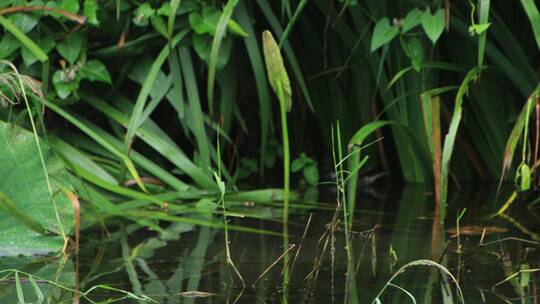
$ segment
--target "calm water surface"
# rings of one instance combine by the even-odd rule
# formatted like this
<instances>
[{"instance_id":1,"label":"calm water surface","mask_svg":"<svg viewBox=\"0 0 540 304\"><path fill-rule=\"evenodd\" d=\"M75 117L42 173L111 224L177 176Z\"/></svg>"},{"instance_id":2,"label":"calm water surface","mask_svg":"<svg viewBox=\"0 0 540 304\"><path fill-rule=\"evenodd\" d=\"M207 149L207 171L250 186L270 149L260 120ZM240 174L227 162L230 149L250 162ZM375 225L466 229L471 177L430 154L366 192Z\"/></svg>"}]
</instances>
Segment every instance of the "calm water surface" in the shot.
<instances>
[{"instance_id":1,"label":"calm water surface","mask_svg":"<svg viewBox=\"0 0 540 304\"><path fill-rule=\"evenodd\" d=\"M355 211L353 227L349 234L352 245L349 259L345 247L345 227L341 221L333 221L335 204L330 194L322 198L319 207L296 210L289 225L289 282L284 289L283 240L281 236L229 231L231 257L247 287L242 288L242 282L227 264L224 230L178 223L162 227L164 232L156 233L131 223L114 227L108 233L98 230L84 235L79 260L73 257L63 261L53 258L18 258L0 259L0 269L17 269L34 275L33 282L21 273L20 286L28 303L39 303L39 293L43 294L43 303L89 303L65 288L86 291L99 285L108 286L95 289L87 295L93 301L106 303L115 300L121 303L145 303L122 291L128 291L136 295L144 295L160 303L365 303L371 303L393 274L406 264L417 260L428 259L443 264L460 284L466 303L539 303L540 233L540 203L534 203L535 197L515 203L507 217L490 217L498 208L494 187L455 191L450 200L451 209L447 210L443 226L434 226L433 196L421 186L378 188L360 197ZM382 303L419 303L461 303L452 277L424 261L401 272L379 298ZM230 223L247 226L279 234L283 228L279 220L257 220L230 216ZM17 303L16 281L12 276L0 282L0 303ZM247 202L233 208L279 218L280 210ZM457 216L466 208L459 224L461 237L456 237ZM41 279L52 280L66 288L56 287Z\"/></svg>"}]
</instances>

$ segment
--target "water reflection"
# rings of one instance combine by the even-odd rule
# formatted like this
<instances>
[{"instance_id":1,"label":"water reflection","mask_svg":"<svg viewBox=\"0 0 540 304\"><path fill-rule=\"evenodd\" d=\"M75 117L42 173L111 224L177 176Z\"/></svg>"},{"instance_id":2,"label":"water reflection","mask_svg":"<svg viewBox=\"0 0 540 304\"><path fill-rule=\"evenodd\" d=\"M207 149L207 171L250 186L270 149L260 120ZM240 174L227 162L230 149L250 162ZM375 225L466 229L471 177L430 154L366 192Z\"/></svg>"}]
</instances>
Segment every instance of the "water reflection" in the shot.
<instances>
[{"instance_id":1,"label":"water reflection","mask_svg":"<svg viewBox=\"0 0 540 304\"><path fill-rule=\"evenodd\" d=\"M390 189L383 200L366 195L359 198L352 229L345 229L340 217L344 214L332 211L332 204L322 205L327 211L317 209L298 211L291 218L285 239L280 234L283 228L278 221L236 218L233 223L279 233L275 236L229 230L231 257L246 284L245 290L227 260L223 230L180 223L163 226L158 234L134 224L118 224L104 237L100 231L84 233L78 269L70 259L23 258L0 260L0 269L17 269L34 275L35 285L24 275L20 275L19 282L26 302L39 303L38 285L45 303L86 303L88 298L95 302L122 299L126 303L281 303L370 303L378 296L382 303L412 303L413 298L418 303L461 303L454 279L458 281L467 303L538 303L540 261L538 234L540 205L514 207L511 214L500 217L490 217L496 209L494 190L486 190L480 195L463 191L454 195L444 223L433 209L433 198L422 186L409 186L402 189ZM13 273L4 272L0 276L0 303L17 303L19 296ZM392 279L402 266L417 260L431 260L445 267L449 273L430 262L416 262ZM347 256L345 234L350 238L352 256ZM456 216L468 206L459 223ZM260 207L243 205L237 207L255 209ZM78 288L87 294L72 292Z\"/></svg>"}]
</instances>

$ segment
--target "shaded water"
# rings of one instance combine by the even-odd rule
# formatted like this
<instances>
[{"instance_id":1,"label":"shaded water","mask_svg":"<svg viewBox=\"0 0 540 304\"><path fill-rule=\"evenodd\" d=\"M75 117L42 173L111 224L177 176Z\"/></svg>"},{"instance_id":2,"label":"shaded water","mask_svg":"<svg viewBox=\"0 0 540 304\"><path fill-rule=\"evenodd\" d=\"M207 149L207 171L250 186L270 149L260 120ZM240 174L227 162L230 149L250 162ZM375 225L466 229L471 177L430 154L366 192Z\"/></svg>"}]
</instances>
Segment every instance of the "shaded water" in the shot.
<instances>
[{"instance_id":1,"label":"shaded water","mask_svg":"<svg viewBox=\"0 0 540 304\"><path fill-rule=\"evenodd\" d=\"M36 303L36 285L45 299L44 303L86 303L90 301L40 279L52 280L68 288L84 291L99 285L108 286L92 290L87 296L95 302L117 299L122 303L142 302L121 291L130 291L137 295L145 295L160 303L279 303L285 300L291 303L362 303L371 303L393 274L406 263L421 259L430 259L445 265L461 286L466 303L539 303L540 235L540 204L529 201L516 202L508 216L489 218L501 203L495 202L495 188L477 189L473 191L461 190L452 196L443 227L434 229L433 197L420 185L377 190L379 195L365 194L359 198L351 234L352 260L348 260L345 247L343 223L331 223L336 203L319 204L320 208L296 210L289 225L290 245L290 279L288 288L283 288L283 262L279 259L284 250L281 236L229 231L231 256L246 284L245 289L227 263L223 229L198 227L183 223L172 224L159 234L129 223L113 227L107 236L102 232L84 233L78 266L74 257L63 262L52 258L28 259L0 259L0 269L18 269L37 276L33 281L20 274L20 286L26 301ZM412 296L419 303L459 303L459 296L451 277L424 263L407 269L398 276L379 298L382 303L413 303ZM282 226L278 220L260 220L231 217L230 222L281 234ZM17 303L16 280L10 275L0 283L0 303ZM232 209L279 216L279 210L247 203ZM457 214L467 208L460 222L460 238L455 237ZM331 196L320 200L332 201ZM306 225L311 215L311 225Z\"/></svg>"}]
</instances>

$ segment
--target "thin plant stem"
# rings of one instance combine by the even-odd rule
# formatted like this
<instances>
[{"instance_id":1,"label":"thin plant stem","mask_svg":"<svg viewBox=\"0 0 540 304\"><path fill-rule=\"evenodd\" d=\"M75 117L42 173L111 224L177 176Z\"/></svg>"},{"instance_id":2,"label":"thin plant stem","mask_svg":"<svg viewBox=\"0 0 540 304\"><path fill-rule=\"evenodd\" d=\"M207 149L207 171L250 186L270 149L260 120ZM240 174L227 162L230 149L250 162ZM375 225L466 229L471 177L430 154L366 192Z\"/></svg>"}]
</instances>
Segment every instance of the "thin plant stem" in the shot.
<instances>
[{"instance_id":1,"label":"thin plant stem","mask_svg":"<svg viewBox=\"0 0 540 304\"><path fill-rule=\"evenodd\" d=\"M282 126L283 148L283 163L284 173L283 177L284 181L283 212L283 222L288 223L290 184L290 154L288 128L287 117L287 113L285 99L283 89L281 86L278 86L278 97L280 106L281 122Z\"/></svg>"}]
</instances>

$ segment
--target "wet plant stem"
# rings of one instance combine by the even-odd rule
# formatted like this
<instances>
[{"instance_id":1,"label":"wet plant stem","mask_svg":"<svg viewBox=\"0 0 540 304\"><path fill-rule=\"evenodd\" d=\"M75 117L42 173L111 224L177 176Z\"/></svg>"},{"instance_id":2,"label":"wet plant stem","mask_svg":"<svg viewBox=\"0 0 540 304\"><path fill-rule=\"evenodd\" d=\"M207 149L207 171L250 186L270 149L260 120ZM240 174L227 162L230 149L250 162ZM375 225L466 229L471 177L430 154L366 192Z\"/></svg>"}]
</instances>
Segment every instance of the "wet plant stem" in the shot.
<instances>
[{"instance_id":1,"label":"wet plant stem","mask_svg":"<svg viewBox=\"0 0 540 304\"><path fill-rule=\"evenodd\" d=\"M284 190L283 199L283 213L282 217L283 223L283 245L284 255L283 262L284 260L283 281L283 302L287 304L287 294L286 290L289 282L289 256L287 252L289 248L288 227L289 205L290 179L290 161L289 140L287 118L286 99L285 101L284 91L282 86L277 86L277 94L279 101L282 128L283 154L283 163L284 175L283 180L284 184L283 186Z\"/></svg>"},{"instance_id":2,"label":"wet plant stem","mask_svg":"<svg viewBox=\"0 0 540 304\"><path fill-rule=\"evenodd\" d=\"M287 117L286 101L285 100L284 91L282 87L278 85L277 92L280 106L281 122L282 126L283 148L283 165L284 169L283 186L284 190L283 203L283 221L285 224L288 223L289 209L290 176L290 156L289 139Z\"/></svg>"}]
</instances>

